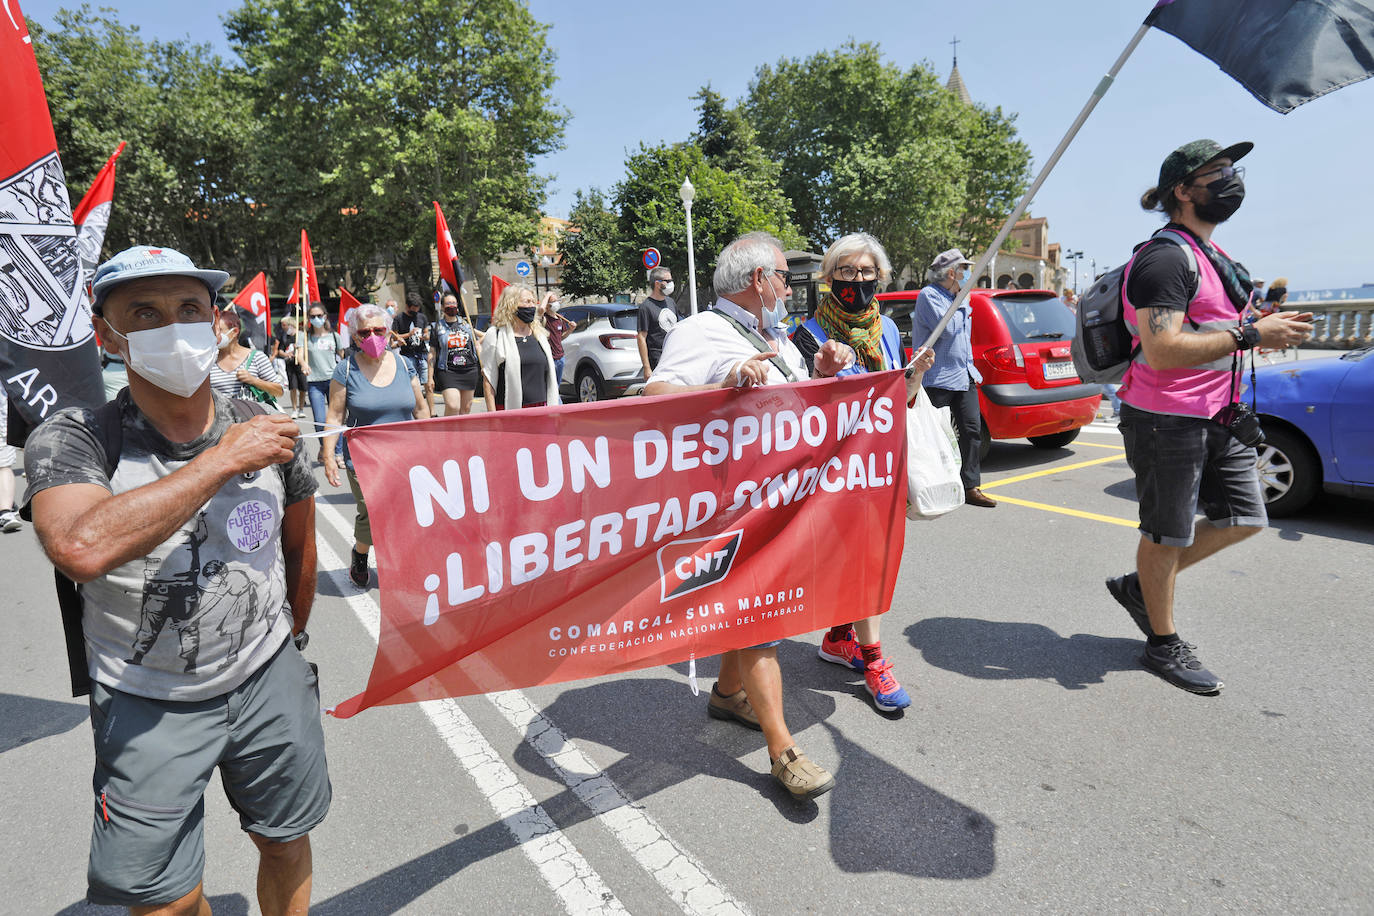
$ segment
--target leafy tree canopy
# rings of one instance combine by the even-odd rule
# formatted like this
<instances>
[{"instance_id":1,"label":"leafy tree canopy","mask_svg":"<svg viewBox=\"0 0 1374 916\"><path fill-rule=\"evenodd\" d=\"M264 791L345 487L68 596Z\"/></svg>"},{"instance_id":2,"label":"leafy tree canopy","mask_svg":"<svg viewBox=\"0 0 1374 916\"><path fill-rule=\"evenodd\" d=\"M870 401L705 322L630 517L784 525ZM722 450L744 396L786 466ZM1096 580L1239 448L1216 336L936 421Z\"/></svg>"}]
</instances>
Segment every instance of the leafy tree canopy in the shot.
<instances>
[{"instance_id":1,"label":"leafy tree canopy","mask_svg":"<svg viewBox=\"0 0 1374 916\"><path fill-rule=\"evenodd\" d=\"M838 49L760 67L741 108L765 154L781 165L780 186L793 205L794 219L813 247L822 249L842 233L867 230L884 242L896 271L924 266L938 252L952 246L978 252L992 241L1001 223L1029 183L1029 149L1015 137L1014 119L1000 110L965 104L944 88L931 70L918 65L904 71L883 59L877 45L851 42Z\"/></svg>"},{"instance_id":2,"label":"leafy tree canopy","mask_svg":"<svg viewBox=\"0 0 1374 916\"><path fill-rule=\"evenodd\" d=\"M570 225L560 237L560 250L563 265L561 286L567 296L610 300L617 293L637 285L632 252L618 238L618 220L599 189L593 188L585 194L580 190L576 192L569 219Z\"/></svg>"}]
</instances>

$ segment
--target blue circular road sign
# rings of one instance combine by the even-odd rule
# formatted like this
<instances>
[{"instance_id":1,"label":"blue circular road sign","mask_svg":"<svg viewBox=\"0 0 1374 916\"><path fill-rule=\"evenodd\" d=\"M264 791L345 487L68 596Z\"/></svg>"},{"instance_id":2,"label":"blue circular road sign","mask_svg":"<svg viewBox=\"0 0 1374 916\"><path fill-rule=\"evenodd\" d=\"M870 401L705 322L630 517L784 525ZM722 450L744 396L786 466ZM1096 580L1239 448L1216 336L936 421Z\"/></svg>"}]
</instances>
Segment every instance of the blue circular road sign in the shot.
<instances>
[{"instance_id":1,"label":"blue circular road sign","mask_svg":"<svg viewBox=\"0 0 1374 916\"><path fill-rule=\"evenodd\" d=\"M515 269L518 274L523 277L531 275L532 267L529 261L521 260L516 264Z\"/></svg>"}]
</instances>

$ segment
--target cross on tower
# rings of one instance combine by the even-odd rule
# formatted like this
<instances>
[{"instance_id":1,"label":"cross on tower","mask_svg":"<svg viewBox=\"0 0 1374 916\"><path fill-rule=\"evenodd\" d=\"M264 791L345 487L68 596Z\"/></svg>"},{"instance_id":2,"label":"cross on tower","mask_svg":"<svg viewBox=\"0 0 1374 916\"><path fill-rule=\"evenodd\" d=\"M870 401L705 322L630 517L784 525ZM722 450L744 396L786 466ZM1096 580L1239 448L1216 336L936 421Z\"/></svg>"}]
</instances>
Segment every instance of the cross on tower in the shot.
<instances>
[{"instance_id":1,"label":"cross on tower","mask_svg":"<svg viewBox=\"0 0 1374 916\"><path fill-rule=\"evenodd\" d=\"M953 65L957 68L957 44L960 42L956 35L950 43L953 48Z\"/></svg>"}]
</instances>

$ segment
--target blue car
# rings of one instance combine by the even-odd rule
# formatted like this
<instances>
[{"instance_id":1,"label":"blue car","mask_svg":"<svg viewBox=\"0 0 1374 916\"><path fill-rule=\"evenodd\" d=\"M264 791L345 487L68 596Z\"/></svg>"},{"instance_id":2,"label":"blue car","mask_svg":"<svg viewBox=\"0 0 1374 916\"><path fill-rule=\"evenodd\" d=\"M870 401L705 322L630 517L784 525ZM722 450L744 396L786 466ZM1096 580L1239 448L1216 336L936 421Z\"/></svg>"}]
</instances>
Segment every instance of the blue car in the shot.
<instances>
[{"instance_id":1,"label":"blue car","mask_svg":"<svg viewBox=\"0 0 1374 916\"><path fill-rule=\"evenodd\" d=\"M1268 513L1273 517L1292 516L1306 507L1320 491L1366 499L1374 499L1374 347L1365 347L1334 357L1261 367L1256 371L1256 406L1267 441L1258 448L1258 465ZM1242 398L1249 403L1248 377Z\"/></svg>"}]
</instances>

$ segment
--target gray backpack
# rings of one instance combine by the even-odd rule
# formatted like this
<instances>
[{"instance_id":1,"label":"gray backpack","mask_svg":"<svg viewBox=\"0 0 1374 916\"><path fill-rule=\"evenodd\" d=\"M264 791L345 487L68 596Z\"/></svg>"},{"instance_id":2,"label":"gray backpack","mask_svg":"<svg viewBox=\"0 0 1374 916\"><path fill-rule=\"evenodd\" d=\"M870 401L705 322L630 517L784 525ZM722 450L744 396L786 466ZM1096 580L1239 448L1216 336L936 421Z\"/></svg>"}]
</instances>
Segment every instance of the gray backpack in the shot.
<instances>
[{"instance_id":1,"label":"gray backpack","mask_svg":"<svg viewBox=\"0 0 1374 916\"><path fill-rule=\"evenodd\" d=\"M1139 351L1139 344L1132 345L1132 334L1125 322L1123 311L1123 286L1126 271L1139 251L1156 239L1167 238L1181 246L1187 259L1191 277L1196 283L1198 272L1196 257L1188 240L1174 230L1160 229L1150 239L1135 247L1131 260L1100 277L1080 298L1076 315L1076 333L1071 343L1071 354L1077 373L1084 383L1118 384Z\"/></svg>"}]
</instances>

